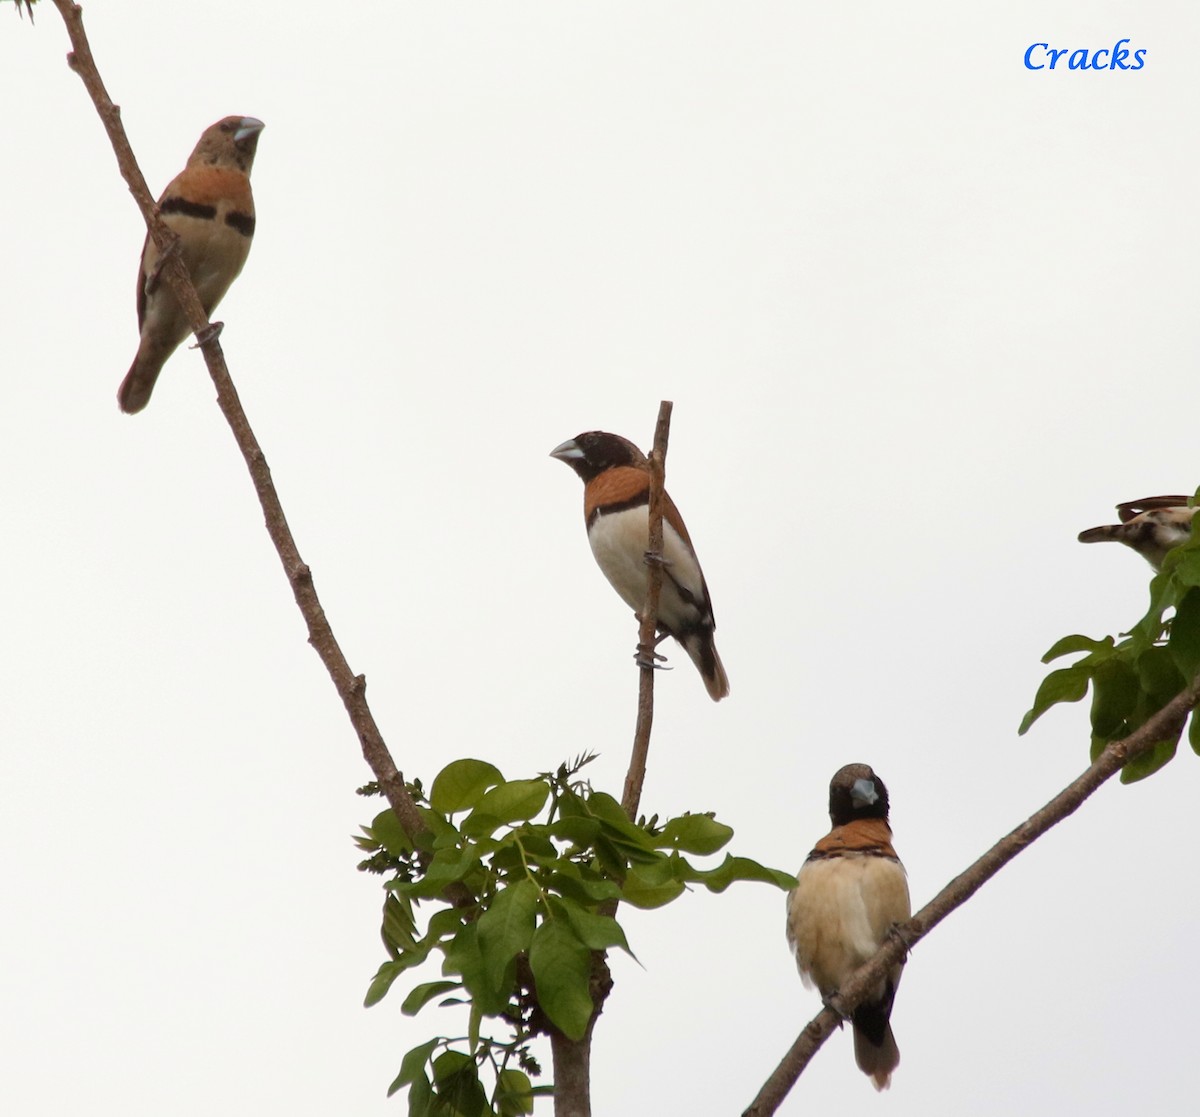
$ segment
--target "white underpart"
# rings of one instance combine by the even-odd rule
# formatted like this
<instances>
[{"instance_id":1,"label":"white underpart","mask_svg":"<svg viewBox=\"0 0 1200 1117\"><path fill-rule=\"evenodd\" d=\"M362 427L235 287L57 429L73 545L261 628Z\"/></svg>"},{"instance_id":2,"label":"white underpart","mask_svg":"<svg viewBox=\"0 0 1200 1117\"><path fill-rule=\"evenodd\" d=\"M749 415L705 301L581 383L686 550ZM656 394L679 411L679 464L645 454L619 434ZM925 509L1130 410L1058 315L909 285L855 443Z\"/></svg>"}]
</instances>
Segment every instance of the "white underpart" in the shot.
<instances>
[{"instance_id":1,"label":"white underpart","mask_svg":"<svg viewBox=\"0 0 1200 1117\"><path fill-rule=\"evenodd\" d=\"M612 586L631 609L639 613L644 605L647 588L648 570L643 557L648 548L649 512L646 506L598 516L588 534L595 559ZM700 612L680 596L671 579L678 581L697 598L701 598L703 581L699 565L693 553L674 528L663 520L664 556L668 564L662 584L659 613L660 621L674 631L694 625L701 616Z\"/></svg>"},{"instance_id":2,"label":"white underpart","mask_svg":"<svg viewBox=\"0 0 1200 1117\"><path fill-rule=\"evenodd\" d=\"M850 853L806 862L800 871L788 904L787 936L806 987L816 986L825 996L836 990L844 979L877 952L893 923L905 920L910 913L907 885L903 867L897 861L873 855Z\"/></svg>"}]
</instances>

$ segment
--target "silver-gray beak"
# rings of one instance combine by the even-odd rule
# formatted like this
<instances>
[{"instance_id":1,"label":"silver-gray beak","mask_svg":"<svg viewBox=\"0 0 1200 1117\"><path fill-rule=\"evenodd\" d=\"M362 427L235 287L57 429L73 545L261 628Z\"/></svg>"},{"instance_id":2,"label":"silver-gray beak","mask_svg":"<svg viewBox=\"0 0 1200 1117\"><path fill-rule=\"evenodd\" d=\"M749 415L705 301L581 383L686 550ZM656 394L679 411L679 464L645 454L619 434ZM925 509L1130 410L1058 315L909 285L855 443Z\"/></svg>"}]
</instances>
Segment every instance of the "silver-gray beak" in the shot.
<instances>
[{"instance_id":1,"label":"silver-gray beak","mask_svg":"<svg viewBox=\"0 0 1200 1117\"><path fill-rule=\"evenodd\" d=\"M262 121L252 117L242 117L240 125L234 135L234 142L239 143L252 136L262 131L265 125Z\"/></svg>"},{"instance_id":2,"label":"silver-gray beak","mask_svg":"<svg viewBox=\"0 0 1200 1117\"><path fill-rule=\"evenodd\" d=\"M580 460L584 457L584 453L573 439L569 439L556 447L551 451L549 456L566 463Z\"/></svg>"},{"instance_id":3,"label":"silver-gray beak","mask_svg":"<svg viewBox=\"0 0 1200 1117\"><path fill-rule=\"evenodd\" d=\"M857 804L866 807L874 804L880 799L873 780L866 778L860 778L855 781L850 792L852 801Z\"/></svg>"}]
</instances>

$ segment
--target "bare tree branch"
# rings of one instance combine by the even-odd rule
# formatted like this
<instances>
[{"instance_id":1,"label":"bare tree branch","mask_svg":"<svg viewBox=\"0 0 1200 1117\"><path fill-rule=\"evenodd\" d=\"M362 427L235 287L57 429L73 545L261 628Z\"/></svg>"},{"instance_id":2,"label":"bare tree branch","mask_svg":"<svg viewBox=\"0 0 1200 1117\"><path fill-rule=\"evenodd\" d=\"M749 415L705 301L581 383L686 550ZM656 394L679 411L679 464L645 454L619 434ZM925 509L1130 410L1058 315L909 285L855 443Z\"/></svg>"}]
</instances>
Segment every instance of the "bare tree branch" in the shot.
<instances>
[{"instance_id":1,"label":"bare tree branch","mask_svg":"<svg viewBox=\"0 0 1200 1117\"><path fill-rule=\"evenodd\" d=\"M1161 741L1179 737L1189 712L1200 702L1200 674L1192 683L1130 735L1108 745L1095 762L1067 787L995 845L947 885L881 947L877 954L845 983L831 1002L836 1011L826 1008L808 1023L742 1117L765 1117L774 1113L820 1046L881 980L894 963L1029 845L1080 807L1095 791L1129 761L1146 752Z\"/></svg>"},{"instance_id":2,"label":"bare tree branch","mask_svg":"<svg viewBox=\"0 0 1200 1117\"><path fill-rule=\"evenodd\" d=\"M264 513L266 528L276 549L309 632L309 640L326 667L358 735L364 757L405 831L414 838L426 828L375 722L365 698L365 677L353 674L335 638L315 590L310 568L303 562L288 525L264 455L252 431L229 374L215 330L209 330L209 322L180 254L170 250L177 237L163 222L139 168L121 122L119 107L112 102L100 77L84 30L81 7L70 0L53 0L65 22L72 46L67 63L81 77L109 136L121 172L142 213L152 239L165 254L162 275L199 337L205 338L200 347L217 391L217 398L247 465Z\"/></svg>"},{"instance_id":3,"label":"bare tree branch","mask_svg":"<svg viewBox=\"0 0 1200 1117\"><path fill-rule=\"evenodd\" d=\"M663 523L665 480L665 464L673 405L672 401L661 401L650 460L649 521L649 535L646 559L648 570L647 597L640 616L638 655L640 670L637 719L632 753L624 789L622 804L631 819L635 820L645 778L654 709L654 687L657 623L663 574Z\"/></svg>"}]
</instances>

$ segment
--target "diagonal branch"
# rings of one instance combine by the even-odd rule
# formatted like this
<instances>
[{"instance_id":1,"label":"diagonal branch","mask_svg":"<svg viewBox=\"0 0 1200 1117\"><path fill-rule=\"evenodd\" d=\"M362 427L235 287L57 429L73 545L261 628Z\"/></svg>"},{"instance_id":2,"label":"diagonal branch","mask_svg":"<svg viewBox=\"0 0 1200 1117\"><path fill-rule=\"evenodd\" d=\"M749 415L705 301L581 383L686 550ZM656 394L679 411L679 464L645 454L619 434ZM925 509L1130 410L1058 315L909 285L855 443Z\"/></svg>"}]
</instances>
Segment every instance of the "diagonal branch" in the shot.
<instances>
[{"instance_id":1,"label":"diagonal branch","mask_svg":"<svg viewBox=\"0 0 1200 1117\"><path fill-rule=\"evenodd\" d=\"M640 668L638 708L634 743L621 805L635 822L646 771L654 709L653 704L657 625L663 573L663 525L665 481L665 463L673 402L661 401L649 466L650 477L649 500L649 529L648 548L645 558L648 569L647 597L640 615L638 658Z\"/></svg>"},{"instance_id":2,"label":"diagonal branch","mask_svg":"<svg viewBox=\"0 0 1200 1117\"><path fill-rule=\"evenodd\" d=\"M288 524L265 458L239 400L214 331L200 346L217 391L217 399L245 459L264 514L267 531L276 549L309 632L309 640L328 671L359 738L363 754L388 802L411 839L425 830L424 822L389 752L365 699L365 677L354 675L339 646L316 593L310 568L303 562ZM204 337L209 322L180 254L169 250L177 237L163 222L139 168L121 122L119 107L109 97L94 61L82 21L82 9L70 0L53 0L65 22L72 46L67 63L82 79L109 136L121 172L143 216L155 244L165 253L162 276L187 316L194 331Z\"/></svg>"},{"instance_id":3,"label":"diagonal branch","mask_svg":"<svg viewBox=\"0 0 1200 1117\"><path fill-rule=\"evenodd\" d=\"M844 984L832 1002L837 1011L825 1008L806 1026L742 1117L765 1117L774 1113L820 1046L884 976L890 967L905 956L906 951L962 904L1031 843L1077 810L1090 796L1129 761L1146 752L1161 741L1179 737L1189 712L1200 703L1200 676L1129 736L1109 744L1096 760L1079 777L961 873L890 938L879 951Z\"/></svg>"}]
</instances>

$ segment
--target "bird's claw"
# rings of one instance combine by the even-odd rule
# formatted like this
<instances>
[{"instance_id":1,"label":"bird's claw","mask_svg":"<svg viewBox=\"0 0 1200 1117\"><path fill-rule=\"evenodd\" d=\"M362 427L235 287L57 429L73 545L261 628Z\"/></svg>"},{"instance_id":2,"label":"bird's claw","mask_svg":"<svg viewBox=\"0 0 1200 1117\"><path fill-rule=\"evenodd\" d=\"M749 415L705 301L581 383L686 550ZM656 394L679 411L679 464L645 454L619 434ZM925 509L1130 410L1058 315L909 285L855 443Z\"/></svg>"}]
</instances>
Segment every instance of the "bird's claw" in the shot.
<instances>
[{"instance_id":1,"label":"bird's claw","mask_svg":"<svg viewBox=\"0 0 1200 1117\"><path fill-rule=\"evenodd\" d=\"M893 923L889 928L887 934L889 938L893 938L899 941L902 945L904 949L904 958L906 960L915 942L899 923Z\"/></svg>"},{"instance_id":2,"label":"bird's claw","mask_svg":"<svg viewBox=\"0 0 1200 1117\"><path fill-rule=\"evenodd\" d=\"M673 668L665 666L667 657L656 652L651 649L647 656L639 645L634 657L638 667L659 670L669 670Z\"/></svg>"},{"instance_id":3,"label":"bird's claw","mask_svg":"<svg viewBox=\"0 0 1200 1117\"><path fill-rule=\"evenodd\" d=\"M173 232L166 247L159 252L158 257L144 283L144 291L149 294L157 288L162 273L169 260L173 257L179 256L181 252L181 238Z\"/></svg>"},{"instance_id":4,"label":"bird's claw","mask_svg":"<svg viewBox=\"0 0 1200 1117\"><path fill-rule=\"evenodd\" d=\"M195 349L202 347L210 341L219 337L224 327L224 323L219 321L217 322L211 322L203 329L196 333L196 343L189 348Z\"/></svg>"},{"instance_id":5,"label":"bird's claw","mask_svg":"<svg viewBox=\"0 0 1200 1117\"><path fill-rule=\"evenodd\" d=\"M839 991L835 990L827 996L822 996L822 1002L824 1007L835 1014L838 1018L838 1027L841 1028L844 1022L851 1018L834 1003L839 997Z\"/></svg>"},{"instance_id":6,"label":"bird's claw","mask_svg":"<svg viewBox=\"0 0 1200 1117\"><path fill-rule=\"evenodd\" d=\"M643 552L643 560L646 565L659 565L665 568L673 564L660 552L650 551Z\"/></svg>"}]
</instances>

